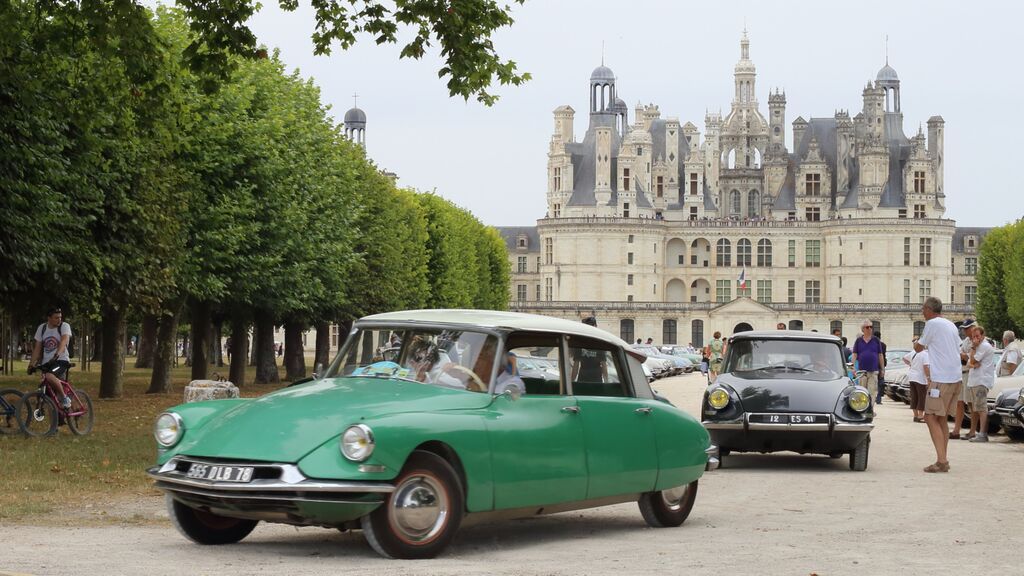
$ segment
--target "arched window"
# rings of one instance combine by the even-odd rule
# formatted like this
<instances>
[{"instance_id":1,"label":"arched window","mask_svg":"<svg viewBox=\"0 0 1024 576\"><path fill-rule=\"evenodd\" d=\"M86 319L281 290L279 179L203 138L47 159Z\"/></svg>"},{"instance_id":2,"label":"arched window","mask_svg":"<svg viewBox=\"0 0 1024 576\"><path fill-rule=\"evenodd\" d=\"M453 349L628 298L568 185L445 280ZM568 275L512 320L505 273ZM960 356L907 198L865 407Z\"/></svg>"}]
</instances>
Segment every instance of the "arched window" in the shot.
<instances>
[{"instance_id":1,"label":"arched window","mask_svg":"<svg viewBox=\"0 0 1024 576\"><path fill-rule=\"evenodd\" d=\"M754 168L760 168L761 166L762 157L759 149L754 148L753 154L754 162Z\"/></svg>"},{"instance_id":2,"label":"arched window","mask_svg":"<svg viewBox=\"0 0 1024 576\"><path fill-rule=\"evenodd\" d=\"M772 244L770 240L766 239L760 239L758 243L757 266L762 267L772 267Z\"/></svg>"},{"instance_id":3,"label":"arched window","mask_svg":"<svg viewBox=\"0 0 1024 576\"><path fill-rule=\"evenodd\" d=\"M788 324L789 330L803 330L803 324L802 320L791 320Z\"/></svg>"},{"instance_id":4,"label":"arched window","mask_svg":"<svg viewBox=\"0 0 1024 576\"><path fill-rule=\"evenodd\" d=\"M737 242L736 263L737 266L752 266L752 245L750 241L746 239L742 239Z\"/></svg>"},{"instance_id":5,"label":"arched window","mask_svg":"<svg viewBox=\"0 0 1024 576\"><path fill-rule=\"evenodd\" d=\"M920 337L923 333L925 326L925 321L915 321L913 325L913 336Z\"/></svg>"},{"instance_id":6,"label":"arched window","mask_svg":"<svg viewBox=\"0 0 1024 576\"><path fill-rule=\"evenodd\" d=\"M693 346L699 348L703 347L703 320L696 319L691 322L691 342Z\"/></svg>"},{"instance_id":7,"label":"arched window","mask_svg":"<svg viewBox=\"0 0 1024 576\"><path fill-rule=\"evenodd\" d=\"M717 241L716 250L716 266L731 266L731 244L729 240L723 238Z\"/></svg>"},{"instance_id":8,"label":"arched window","mask_svg":"<svg viewBox=\"0 0 1024 576\"><path fill-rule=\"evenodd\" d=\"M736 153L735 149L730 149L727 154L726 159L726 167L733 170L736 166Z\"/></svg>"},{"instance_id":9,"label":"arched window","mask_svg":"<svg viewBox=\"0 0 1024 576\"><path fill-rule=\"evenodd\" d=\"M741 194L738 190L734 190L730 192L730 205L731 209L730 212L732 215L739 216L742 211L742 198Z\"/></svg>"},{"instance_id":10,"label":"arched window","mask_svg":"<svg viewBox=\"0 0 1024 576\"><path fill-rule=\"evenodd\" d=\"M667 345L673 345L677 344L677 322L673 319L665 319L663 322L663 333L662 344Z\"/></svg>"},{"instance_id":11,"label":"arched window","mask_svg":"<svg viewBox=\"0 0 1024 576\"><path fill-rule=\"evenodd\" d=\"M751 190L748 192L747 209L747 215L751 218L757 218L760 214L760 196L758 190Z\"/></svg>"},{"instance_id":12,"label":"arched window","mask_svg":"<svg viewBox=\"0 0 1024 576\"><path fill-rule=\"evenodd\" d=\"M622 319L620 322L620 338L628 343L633 344L634 342L634 323L633 319Z\"/></svg>"},{"instance_id":13,"label":"arched window","mask_svg":"<svg viewBox=\"0 0 1024 576\"><path fill-rule=\"evenodd\" d=\"M830 323L830 334L833 334L837 329L842 337L843 324L842 320L832 320Z\"/></svg>"}]
</instances>

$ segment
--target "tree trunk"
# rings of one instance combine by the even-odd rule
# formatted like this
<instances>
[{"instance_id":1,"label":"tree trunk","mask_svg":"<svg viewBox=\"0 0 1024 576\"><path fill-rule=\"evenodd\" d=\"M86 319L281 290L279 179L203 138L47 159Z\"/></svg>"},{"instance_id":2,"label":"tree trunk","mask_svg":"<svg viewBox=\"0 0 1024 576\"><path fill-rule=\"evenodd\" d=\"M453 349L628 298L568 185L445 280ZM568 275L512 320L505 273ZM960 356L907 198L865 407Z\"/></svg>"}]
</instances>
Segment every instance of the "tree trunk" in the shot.
<instances>
[{"instance_id":1,"label":"tree trunk","mask_svg":"<svg viewBox=\"0 0 1024 576\"><path fill-rule=\"evenodd\" d=\"M284 364L286 371L286 380L293 381L306 377L306 369L304 355L304 347L302 341L302 334L304 326L301 322L285 322L285 341Z\"/></svg>"},{"instance_id":2,"label":"tree trunk","mask_svg":"<svg viewBox=\"0 0 1024 576\"><path fill-rule=\"evenodd\" d=\"M175 300L169 307L171 311L165 311L159 316L155 343L153 353L153 370L149 387L146 393L168 393L172 392L171 368L176 356L177 331L182 305L182 300Z\"/></svg>"},{"instance_id":3,"label":"tree trunk","mask_svg":"<svg viewBox=\"0 0 1024 576\"><path fill-rule=\"evenodd\" d=\"M124 312L119 306L111 304L104 304L102 316L102 337L104 343L102 353L99 398L117 398L123 395L123 379L124 343L126 329L125 325Z\"/></svg>"},{"instance_id":4,"label":"tree trunk","mask_svg":"<svg viewBox=\"0 0 1024 576\"><path fill-rule=\"evenodd\" d=\"M237 314L231 318L231 352L229 375L229 380L237 386L242 387L245 381L246 366L248 362L248 323L243 315Z\"/></svg>"},{"instance_id":5,"label":"tree trunk","mask_svg":"<svg viewBox=\"0 0 1024 576\"><path fill-rule=\"evenodd\" d=\"M191 349L192 353L191 380L202 380L208 378L208 359L210 312L210 306L208 302L193 301L190 306L191 312Z\"/></svg>"},{"instance_id":6,"label":"tree trunk","mask_svg":"<svg viewBox=\"0 0 1024 576\"><path fill-rule=\"evenodd\" d=\"M246 353L249 357L249 366L257 366L259 355L257 343L259 341L258 326L254 323L252 327L252 332L251 349Z\"/></svg>"},{"instance_id":7,"label":"tree trunk","mask_svg":"<svg viewBox=\"0 0 1024 576\"><path fill-rule=\"evenodd\" d=\"M135 368L152 368L154 364L154 353L156 344L159 316L155 314L146 314L143 318L137 349L137 355L135 363Z\"/></svg>"},{"instance_id":8,"label":"tree trunk","mask_svg":"<svg viewBox=\"0 0 1024 576\"><path fill-rule=\"evenodd\" d=\"M330 322L320 322L316 324L316 344L314 360L314 369L319 369L321 371L327 367L329 362L330 340Z\"/></svg>"},{"instance_id":9,"label":"tree trunk","mask_svg":"<svg viewBox=\"0 0 1024 576\"><path fill-rule=\"evenodd\" d=\"M274 347L274 324L272 316L268 312L260 311L255 314L256 340L254 348L258 349L257 358L255 384L280 383Z\"/></svg>"},{"instance_id":10,"label":"tree trunk","mask_svg":"<svg viewBox=\"0 0 1024 576\"><path fill-rule=\"evenodd\" d=\"M92 355L91 362L100 362L102 359L102 348L103 336L102 322L93 330L92 344L93 342L92 351Z\"/></svg>"},{"instance_id":11,"label":"tree trunk","mask_svg":"<svg viewBox=\"0 0 1024 576\"><path fill-rule=\"evenodd\" d=\"M224 348L222 343L223 321L222 319L218 319L213 324L212 330L213 334L212 342L214 347L214 356L216 367L224 367Z\"/></svg>"}]
</instances>

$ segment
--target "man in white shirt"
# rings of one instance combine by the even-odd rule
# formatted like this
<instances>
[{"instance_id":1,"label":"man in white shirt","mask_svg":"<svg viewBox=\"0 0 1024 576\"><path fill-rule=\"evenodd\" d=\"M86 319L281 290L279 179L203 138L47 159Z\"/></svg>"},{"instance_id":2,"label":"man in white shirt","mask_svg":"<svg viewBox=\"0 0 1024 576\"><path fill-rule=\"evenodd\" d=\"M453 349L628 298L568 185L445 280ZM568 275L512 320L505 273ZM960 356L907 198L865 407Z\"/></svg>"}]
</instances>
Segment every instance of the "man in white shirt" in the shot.
<instances>
[{"instance_id":1,"label":"man in white shirt","mask_svg":"<svg viewBox=\"0 0 1024 576\"><path fill-rule=\"evenodd\" d=\"M1016 340L1015 335L1013 331L1008 330L1003 333L1002 339L1004 351L1001 358L998 376L1002 377L1013 374L1021 360L1022 352L1020 346L1020 341Z\"/></svg>"},{"instance_id":2,"label":"man in white shirt","mask_svg":"<svg viewBox=\"0 0 1024 576\"><path fill-rule=\"evenodd\" d=\"M28 371L30 375L38 364L44 375L44 380L56 396L61 399L62 406L65 410L71 408L72 401L64 392L63 388L60 384L60 380L66 378L67 371L70 367L70 358L68 350L68 344L72 333L70 325L62 320L62 312L60 308L53 308L47 312L47 321L37 327L34 338L35 343Z\"/></svg>"},{"instance_id":3,"label":"man in white shirt","mask_svg":"<svg viewBox=\"0 0 1024 576\"><path fill-rule=\"evenodd\" d=\"M959 332L954 324L941 316L943 302L934 296L926 298L922 307L922 313L926 321L923 333L914 346L915 352L929 351L929 372L927 380L927 395L925 403L925 418L937 457L936 462L924 468L927 473L948 472L950 468L947 456L949 433L946 416L954 411L956 402L960 395L961 383L960 343Z\"/></svg>"},{"instance_id":4,"label":"man in white shirt","mask_svg":"<svg viewBox=\"0 0 1024 576\"><path fill-rule=\"evenodd\" d=\"M972 336L972 347L968 364L970 368L968 379L969 384L967 395L971 413L971 429L966 438L973 442L988 442L987 430L988 422L988 412L987 399L988 393L994 384L995 370L994 347L986 340L984 328L977 326L974 330Z\"/></svg>"}]
</instances>

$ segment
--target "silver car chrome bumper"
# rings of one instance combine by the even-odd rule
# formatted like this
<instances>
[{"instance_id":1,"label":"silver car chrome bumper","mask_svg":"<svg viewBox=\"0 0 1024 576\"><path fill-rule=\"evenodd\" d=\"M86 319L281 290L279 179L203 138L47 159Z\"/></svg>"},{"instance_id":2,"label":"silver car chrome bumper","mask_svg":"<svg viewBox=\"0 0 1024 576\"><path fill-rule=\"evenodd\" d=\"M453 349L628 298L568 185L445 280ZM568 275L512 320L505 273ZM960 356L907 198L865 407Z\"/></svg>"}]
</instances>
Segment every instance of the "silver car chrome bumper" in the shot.
<instances>
[{"instance_id":1,"label":"silver car chrome bumper","mask_svg":"<svg viewBox=\"0 0 1024 576\"><path fill-rule=\"evenodd\" d=\"M1012 427L1022 427L1022 425L1015 415L1013 408L999 407L994 409L994 412L999 415L1001 425Z\"/></svg>"},{"instance_id":2,"label":"silver car chrome bumper","mask_svg":"<svg viewBox=\"0 0 1024 576\"><path fill-rule=\"evenodd\" d=\"M280 476L276 479L255 479L249 482L235 482L189 478L177 468L182 462L191 462L211 464L208 460L185 457L175 457L161 466L148 469L147 475L157 481L157 489L209 494L218 492L249 493L286 493L305 492L328 493L391 493L396 489L393 485L380 482L370 482L323 480L311 480L301 473L297 466L291 464L234 462L228 465L278 469Z\"/></svg>"},{"instance_id":3,"label":"silver car chrome bumper","mask_svg":"<svg viewBox=\"0 0 1024 576\"><path fill-rule=\"evenodd\" d=\"M804 431L845 432L871 432L875 426L871 423L849 423L836 421L835 416L830 414L830 423L810 423L806 424L794 423L767 423L749 422L749 414L745 414L743 419L723 422L703 421L702 423L707 430L743 430L766 431L781 431L800 432Z\"/></svg>"},{"instance_id":4,"label":"silver car chrome bumper","mask_svg":"<svg viewBox=\"0 0 1024 576\"><path fill-rule=\"evenodd\" d=\"M718 469L720 466L720 454L718 446L714 445L710 445L705 451L708 456L707 463L705 469L707 471L712 471Z\"/></svg>"}]
</instances>

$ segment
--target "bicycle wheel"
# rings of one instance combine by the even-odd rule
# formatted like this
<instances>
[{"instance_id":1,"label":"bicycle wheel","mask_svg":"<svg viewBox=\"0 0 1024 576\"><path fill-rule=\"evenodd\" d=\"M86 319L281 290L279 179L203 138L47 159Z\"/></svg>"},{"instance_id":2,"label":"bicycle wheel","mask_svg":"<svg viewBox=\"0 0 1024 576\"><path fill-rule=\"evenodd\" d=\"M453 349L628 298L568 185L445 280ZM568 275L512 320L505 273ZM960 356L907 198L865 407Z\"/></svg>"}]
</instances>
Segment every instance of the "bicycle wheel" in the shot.
<instances>
[{"instance_id":1,"label":"bicycle wheel","mask_svg":"<svg viewBox=\"0 0 1024 576\"><path fill-rule=\"evenodd\" d=\"M58 415L57 407L51 399L39 392L33 392L24 395L17 405L17 419L22 432L30 436L49 436L57 433Z\"/></svg>"},{"instance_id":2,"label":"bicycle wheel","mask_svg":"<svg viewBox=\"0 0 1024 576\"><path fill-rule=\"evenodd\" d=\"M23 395L18 389L2 389L0 392L0 398L3 398L0 402L0 435L12 434L20 432L20 427L16 415L17 406Z\"/></svg>"},{"instance_id":3,"label":"bicycle wheel","mask_svg":"<svg viewBox=\"0 0 1024 576\"><path fill-rule=\"evenodd\" d=\"M68 413L66 420L69 428L73 434L82 436L89 434L92 430L94 422L94 416L93 405L91 399L87 393L81 390L74 390L72 394L72 406Z\"/></svg>"}]
</instances>

